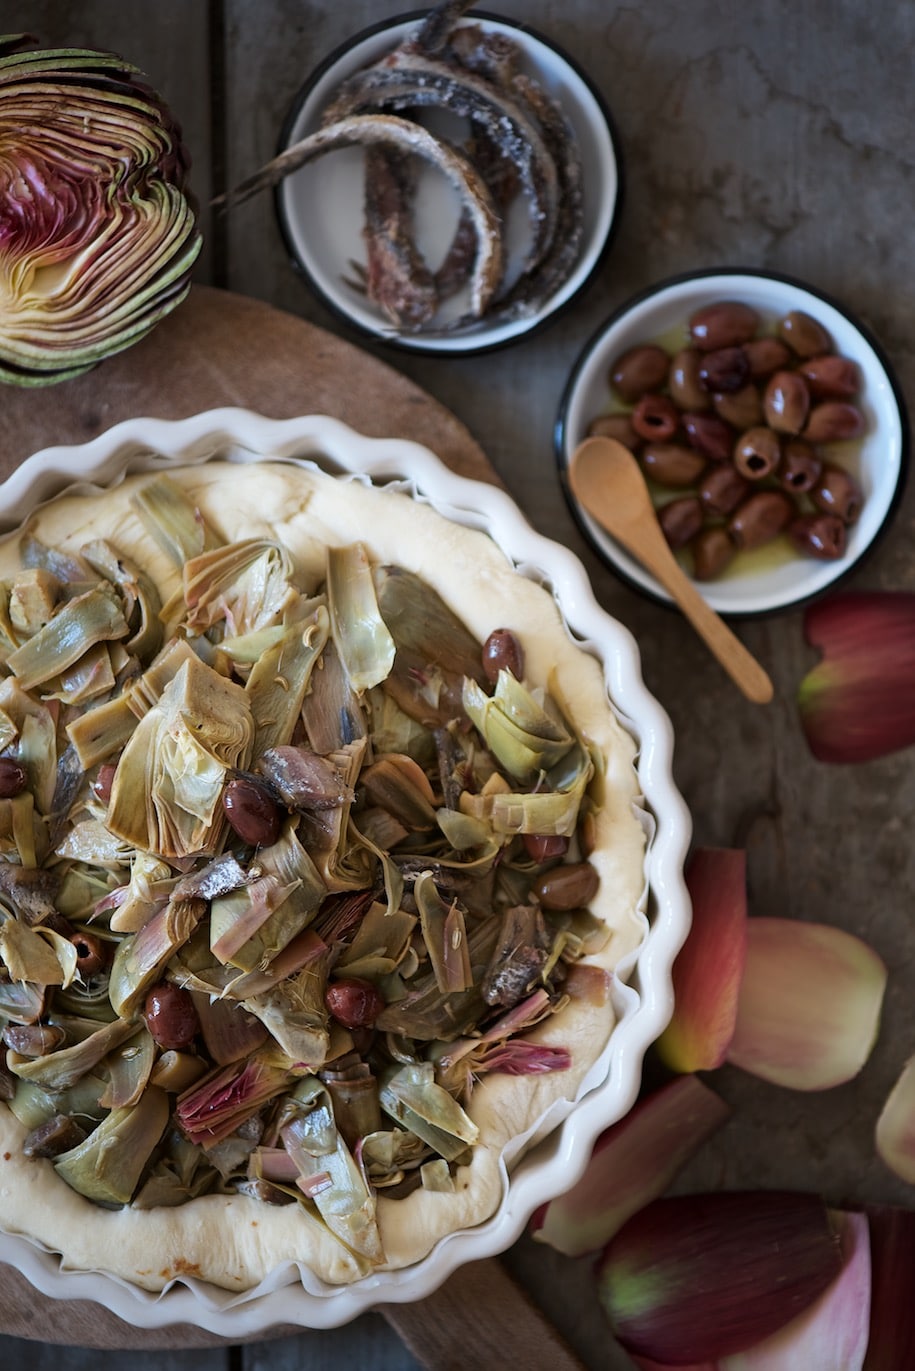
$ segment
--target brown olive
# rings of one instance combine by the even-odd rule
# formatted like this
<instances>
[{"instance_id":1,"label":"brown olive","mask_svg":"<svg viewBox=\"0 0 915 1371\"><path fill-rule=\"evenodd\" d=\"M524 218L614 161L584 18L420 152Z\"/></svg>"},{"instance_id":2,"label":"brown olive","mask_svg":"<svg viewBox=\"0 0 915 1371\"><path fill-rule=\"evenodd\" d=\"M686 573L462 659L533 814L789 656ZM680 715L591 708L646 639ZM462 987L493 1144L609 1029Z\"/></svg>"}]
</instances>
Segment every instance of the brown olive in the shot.
<instances>
[{"instance_id":1,"label":"brown olive","mask_svg":"<svg viewBox=\"0 0 915 1371\"><path fill-rule=\"evenodd\" d=\"M691 548L693 559L693 572L695 579L702 581L712 580L721 574L733 559L737 551L736 546L726 529L720 526L713 526L702 529L693 541Z\"/></svg>"},{"instance_id":2,"label":"brown olive","mask_svg":"<svg viewBox=\"0 0 915 1371\"><path fill-rule=\"evenodd\" d=\"M749 365L745 353L740 346L732 346L705 353L699 374L700 383L707 392L713 394L717 392L732 393L741 389L749 379Z\"/></svg>"},{"instance_id":3,"label":"brown olive","mask_svg":"<svg viewBox=\"0 0 915 1371\"><path fill-rule=\"evenodd\" d=\"M524 656L522 647L516 635L510 629L498 628L488 635L482 650L482 664L485 675L493 685L497 682L500 669L507 669L519 682L524 676Z\"/></svg>"},{"instance_id":4,"label":"brown olive","mask_svg":"<svg viewBox=\"0 0 915 1371\"><path fill-rule=\"evenodd\" d=\"M852 359L836 354L828 354L807 359L797 368L804 377L811 395L815 400L826 399L850 400L854 398L860 387L860 375L858 365Z\"/></svg>"},{"instance_id":5,"label":"brown olive","mask_svg":"<svg viewBox=\"0 0 915 1371\"><path fill-rule=\"evenodd\" d=\"M359 977L351 977L332 980L325 991L325 1003L329 1014L346 1028L366 1028L372 1026L385 1007L385 1001L381 993L373 982Z\"/></svg>"},{"instance_id":6,"label":"brown olive","mask_svg":"<svg viewBox=\"0 0 915 1371\"><path fill-rule=\"evenodd\" d=\"M780 491L770 490L759 490L752 494L736 510L728 525L728 530L737 546L742 549L751 549L761 546L775 538L785 528L796 512L795 505L788 495Z\"/></svg>"},{"instance_id":7,"label":"brown olive","mask_svg":"<svg viewBox=\"0 0 915 1371\"><path fill-rule=\"evenodd\" d=\"M843 468L830 464L823 466L819 480L810 491L810 499L821 511L838 516L845 524L853 524L860 515L863 499L860 486L852 474Z\"/></svg>"},{"instance_id":8,"label":"brown olive","mask_svg":"<svg viewBox=\"0 0 915 1371\"><path fill-rule=\"evenodd\" d=\"M651 344L635 346L624 353L613 363L610 373L610 385L626 403L634 403L646 393L659 390L666 381L669 365L668 354L659 346Z\"/></svg>"},{"instance_id":9,"label":"brown olive","mask_svg":"<svg viewBox=\"0 0 915 1371\"><path fill-rule=\"evenodd\" d=\"M178 1050L188 1046L192 1043L200 1028L198 1014L191 995L187 990L168 981L161 981L148 992L143 1011L148 1029L155 1042L165 1050Z\"/></svg>"},{"instance_id":10,"label":"brown olive","mask_svg":"<svg viewBox=\"0 0 915 1371\"><path fill-rule=\"evenodd\" d=\"M608 414L600 416L591 422L587 429L587 436L599 436L613 438L631 450L637 450L641 441L636 433L629 416L625 414Z\"/></svg>"},{"instance_id":11,"label":"brown olive","mask_svg":"<svg viewBox=\"0 0 915 1371\"><path fill-rule=\"evenodd\" d=\"M718 416L739 430L749 429L761 423L763 417L762 398L756 385L750 383L731 393L720 392L713 395L713 407Z\"/></svg>"},{"instance_id":12,"label":"brown olive","mask_svg":"<svg viewBox=\"0 0 915 1371\"><path fill-rule=\"evenodd\" d=\"M653 480L668 487L683 488L694 485L706 468L706 458L697 451L682 444L668 443L652 443L645 447L640 458L645 474Z\"/></svg>"},{"instance_id":13,"label":"brown olive","mask_svg":"<svg viewBox=\"0 0 915 1371\"><path fill-rule=\"evenodd\" d=\"M729 459L733 449L736 433L732 426L716 415L689 412L681 415L681 423L690 446L694 448L712 461L724 461Z\"/></svg>"},{"instance_id":14,"label":"brown olive","mask_svg":"<svg viewBox=\"0 0 915 1371\"><path fill-rule=\"evenodd\" d=\"M733 463L720 463L709 467L698 488L698 495L706 514L715 517L724 517L733 512L749 492L749 484Z\"/></svg>"},{"instance_id":15,"label":"brown olive","mask_svg":"<svg viewBox=\"0 0 915 1371\"><path fill-rule=\"evenodd\" d=\"M658 520L669 546L674 550L684 547L701 529L704 521L702 504L698 496L683 496L668 502L658 509Z\"/></svg>"},{"instance_id":16,"label":"brown olive","mask_svg":"<svg viewBox=\"0 0 915 1371\"><path fill-rule=\"evenodd\" d=\"M795 372L781 371L774 374L768 381L764 395L764 415L769 426L779 432L791 434L799 434L806 423L810 406L810 395L803 377Z\"/></svg>"},{"instance_id":17,"label":"brown olive","mask_svg":"<svg viewBox=\"0 0 915 1371\"><path fill-rule=\"evenodd\" d=\"M542 875L533 883L532 890L545 908L553 910L568 910L586 906L597 892L599 881L597 870L588 862L556 866Z\"/></svg>"},{"instance_id":18,"label":"brown olive","mask_svg":"<svg viewBox=\"0 0 915 1371\"><path fill-rule=\"evenodd\" d=\"M116 765L109 763L103 763L99 766L96 778L91 787L92 793L100 803L105 805L109 803L116 770Z\"/></svg>"},{"instance_id":19,"label":"brown olive","mask_svg":"<svg viewBox=\"0 0 915 1371\"><path fill-rule=\"evenodd\" d=\"M786 344L779 339L772 336L765 336L747 341L743 346L748 360L750 378L754 380L765 380L775 372L786 368L792 360L792 353Z\"/></svg>"},{"instance_id":20,"label":"brown olive","mask_svg":"<svg viewBox=\"0 0 915 1371\"><path fill-rule=\"evenodd\" d=\"M569 838L561 835L525 833L522 837L522 842L526 852L535 862L543 862L564 856L568 850L570 843Z\"/></svg>"},{"instance_id":21,"label":"brown olive","mask_svg":"<svg viewBox=\"0 0 915 1371\"><path fill-rule=\"evenodd\" d=\"M280 809L264 787L251 778L237 777L230 780L223 791L222 804L228 822L242 842L255 846L270 846L278 840L282 822Z\"/></svg>"},{"instance_id":22,"label":"brown olive","mask_svg":"<svg viewBox=\"0 0 915 1371\"><path fill-rule=\"evenodd\" d=\"M11 758L0 757L0 798L12 798L20 794L25 790L28 778L25 767Z\"/></svg>"},{"instance_id":23,"label":"brown olive","mask_svg":"<svg viewBox=\"0 0 915 1371\"><path fill-rule=\"evenodd\" d=\"M865 427L863 414L856 406L847 402L835 400L822 402L813 407L803 431L803 436L813 443L849 440L861 436Z\"/></svg>"},{"instance_id":24,"label":"brown olive","mask_svg":"<svg viewBox=\"0 0 915 1371\"><path fill-rule=\"evenodd\" d=\"M677 352L671 361L668 379L668 388L673 399L680 408L686 410L701 411L710 407L710 396L700 383L699 372L702 361L702 355L696 348L685 348Z\"/></svg>"},{"instance_id":25,"label":"brown olive","mask_svg":"<svg viewBox=\"0 0 915 1371\"><path fill-rule=\"evenodd\" d=\"M704 352L740 345L753 337L759 325L759 315L750 307L738 301L721 301L695 311L689 320L690 335L694 344Z\"/></svg>"},{"instance_id":26,"label":"brown olive","mask_svg":"<svg viewBox=\"0 0 915 1371\"><path fill-rule=\"evenodd\" d=\"M778 434L770 428L763 426L757 426L740 435L735 445L733 457L734 464L740 474L750 481L759 481L770 475L778 466L781 459L781 444Z\"/></svg>"},{"instance_id":27,"label":"brown olive","mask_svg":"<svg viewBox=\"0 0 915 1371\"><path fill-rule=\"evenodd\" d=\"M665 441L673 436L679 424L679 412L671 399L665 395L655 394L646 394L641 397L631 415L631 421L636 433L645 440Z\"/></svg>"},{"instance_id":28,"label":"brown olive","mask_svg":"<svg viewBox=\"0 0 915 1371\"><path fill-rule=\"evenodd\" d=\"M832 339L825 327L810 315L802 311L790 311L778 324L778 334L791 348L795 355L806 358L833 351Z\"/></svg>"},{"instance_id":29,"label":"brown olive","mask_svg":"<svg viewBox=\"0 0 915 1371\"><path fill-rule=\"evenodd\" d=\"M93 933L76 930L68 938L75 948L77 954L76 967L81 978L85 981L102 971L107 965L110 958L108 945Z\"/></svg>"},{"instance_id":30,"label":"brown olive","mask_svg":"<svg viewBox=\"0 0 915 1371\"><path fill-rule=\"evenodd\" d=\"M799 494L808 492L816 483L822 469L822 461L812 444L799 437L790 437L784 443L781 463L776 472L776 479L783 489Z\"/></svg>"},{"instance_id":31,"label":"brown olive","mask_svg":"<svg viewBox=\"0 0 915 1371\"><path fill-rule=\"evenodd\" d=\"M846 547L846 526L838 516L820 512L800 515L789 523L787 531L792 543L798 551L822 560L835 560L843 555Z\"/></svg>"}]
</instances>

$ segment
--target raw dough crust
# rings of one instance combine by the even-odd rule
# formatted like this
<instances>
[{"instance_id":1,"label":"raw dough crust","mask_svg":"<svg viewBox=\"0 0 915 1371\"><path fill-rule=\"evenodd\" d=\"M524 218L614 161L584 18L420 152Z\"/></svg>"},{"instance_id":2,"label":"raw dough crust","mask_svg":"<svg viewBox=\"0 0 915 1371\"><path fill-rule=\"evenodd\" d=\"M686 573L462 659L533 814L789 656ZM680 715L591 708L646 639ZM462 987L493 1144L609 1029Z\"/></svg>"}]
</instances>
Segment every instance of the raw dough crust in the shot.
<instances>
[{"instance_id":1,"label":"raw dough crust","mask_svg":"<svg viewBox=\"0 0 915 1371\"><path fill-rule=\"evenodd\" d=\"M410 495L280 462L241 464L213 462L171 470L226 540L262 535L283 541L300 567L317 582L323 579L324 547L362 541L373 560L397 563L419 574L436 589L482 642L495 627L511 626L523 643L528 679L545 684L552 671L578 730L594 744L604 759L603 802L597 821L597 845L591 859L600 874L600 889L591 909L613 930L606 948L588 960L608 972L639 943L646 926L638 908L643 889L644 832L639 819L634 741L618 722L608 702L601 665L571 640L549 592L519 574L487 535L450 522ZM63 1254L65 1268L106 1271L155 1291L174 1279L190 1275L232 1291L247 1290L283 1263L296 1262L330 1285L354 1281L362 1273L349 1251L299 1206L269 1206L244 1196L206 1196L174 1209L110 1211L93 1205L59 1179L48 1161L27 1159L20 1150L25 1130L4 1105L0 1107L0 1221L6 1230L28 1236ZM425 1256L442 1236L490 1217L502 1200L504 1180L499 1161L504 1146L528 1131L557 1100L573 1099L588 1071L605 1048L615 1020L607 998L600 1004L576 1001L538 1030L539 1038L572 1049L573 1065L567 1072L525 1077L487 1076L476 1089L468 1111L482 1131L471 1165L458 1171L454 1193L418 1191L401 1201L378 1198L378 1217L389 1269L405 1266ZM93 537L104 536L152 575L166 597L177 584L176 570L148 535L129 505L130 493L149 476L135 475L103 494L62 496L41 509L33 527L39 539L72 552ZM16 536L0 544L0 577L10 577L19 566Z\"/></svg>"}]
</instances>

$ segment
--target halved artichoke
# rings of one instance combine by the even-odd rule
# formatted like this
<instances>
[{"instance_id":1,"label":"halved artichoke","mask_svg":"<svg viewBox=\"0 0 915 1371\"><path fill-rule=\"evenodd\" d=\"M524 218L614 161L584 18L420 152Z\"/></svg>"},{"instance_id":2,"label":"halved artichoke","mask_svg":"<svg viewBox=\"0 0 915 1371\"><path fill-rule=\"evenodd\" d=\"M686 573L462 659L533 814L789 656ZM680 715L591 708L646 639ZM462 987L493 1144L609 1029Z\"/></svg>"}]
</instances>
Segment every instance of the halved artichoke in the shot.
<instances>
[{"instance_id":1,"label":"halved artichoke","mask_svg":"<svg viewBox=\"0 0 915 1371\"><path fill-rule=\"evenodd\" d=\"M189 163L178 126L162 100L142 80L137 69L114 54L75 49L21 52L31 38L0 35L0 206L0 380L19 385L43 385L73 377L138 340L187 296L191 269L202 247L195 209L185 190Z\"/></svg>"}]
</instances>

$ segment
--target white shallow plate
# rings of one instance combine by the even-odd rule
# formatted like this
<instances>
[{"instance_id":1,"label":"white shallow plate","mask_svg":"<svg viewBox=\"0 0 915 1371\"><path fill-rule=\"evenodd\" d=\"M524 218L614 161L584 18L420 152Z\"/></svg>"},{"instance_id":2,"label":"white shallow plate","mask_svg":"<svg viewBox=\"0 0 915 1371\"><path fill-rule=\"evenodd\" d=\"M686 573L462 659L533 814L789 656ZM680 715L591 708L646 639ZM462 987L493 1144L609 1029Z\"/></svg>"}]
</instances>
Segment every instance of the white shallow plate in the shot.
<instances>
[{"instance_id":1,"label":"white shallow plate","mask_svg":"<svg viewBox=\"0 0 915 1371\"><path fill-rule=\"evenodd\" d=\"M362 148L341 149L284 178L276 193L277 214L291 254L317 292L334 311L368 333L409 350L442 354L475 352L507 344L543 324L574 297L590 277L609 242L620 198L620 162L608 113L586 76L545 38L510 22L470 15L468 20L514 40L523 51L522 68L561 104L577 141L582 161L584 232L580 257L569 278L539 312L510 322L482 324L446 336L394 332L390 321L346 280L353 279L352 261L365 263ZM321 114L346 77L390 51L426 16L424 11L403 20L384 23L362 33L327 59L299 92L282 133L282 149L318 129ZM457 198L436 171L421 171L416 206L417 241L434 270L451 240L458 218ZM506 230L509 279L521 263L528 235L523 210L514 206ZM465 290L442 308L436 325L461 317L470 300ZM429 123L446 136L459 128L458 122L440 124L430 114Z\"/></svg>"},{"instance_id":2,"label":"white shallow plate","mask_svg":"<svg viewBox=\"0 0 915 1371\"><path fill-rule=\"evenodd\" d=\"M823 593L851 571L884 531L901 498L908 460L909 434L904 402L888 361L870 332L838 303L810 287L776 274L737 269L696 272L659 284L622 306L586 346L574 367L562 401L556 429L556 452L568 502L580 525L600 555L626 580L655 598L670 604L669 594L578 504L568 484L568 467L593 418L608 411L610 400L608 376L613 362L631 346L670 338L672 331L683 329L693 311L720 300L739 300L755 308L768 324L792 310L804 311L823 323L833 338L836 352L857 361L863 379L859 402L868 425L856 461L864 499L861 517L848 531L846 554L834 561L820 561L801 555L747 572L736 572L717 581L696 584L709 604L723 615L752 616L790 608Z\"/></svg>"},{"instance_id":3,"label":"white shallow plate","mask_svg":"<svg viewBox=\"0 0 915 1371\"><path fill-rule=\"evenodd\" d=\"M672 1009L671 964L688 931L691 911L681 872L690 836L690 818L672 780L672 732L668 718L641 681L638 650L632 635L597 606L583 567L572 553L533 531L510 498L497 488L455 476L429 450L407 441L366 439L333 419L320 416L274 421L240 410L222 408L179 421L140 419L120 424L84 446L49 448L28 459L0 489L0 533L15 529L37 504L78 483L104 486L118 481L126 472L200 463L216 457L245 464L263 459L307 462L338 475L398 485L457 523L487 532L521 573L550 589L574 638L603 663L608 693L621 720L638 742L638 773L650 839L645 860L644 939L619 970L614 1002L619 1017L608 1048L574 1105L514 1169L501 1205L488 1221L448 1236L423 1260L399 1272L379 1272L350 1286L326 1286L288 1264L253 1290L237 1296L188 1277L157 1295L104 1273L63 1271L58 1256L27 1239L0 1232L0 1261L16 1268L41 1292L53 1298L94 1300L136 1327L152 1328L188 1321L229 1340L261 1333L276 1325L333 1328L382 1303L415 1301L431 1293L459 1265L499 1253L515 1242L537 1205L567 1189L583 1172L596 1136L628 1111L638 1095L644 1053L667 1023Z\"/></svg>"}]
</instances>

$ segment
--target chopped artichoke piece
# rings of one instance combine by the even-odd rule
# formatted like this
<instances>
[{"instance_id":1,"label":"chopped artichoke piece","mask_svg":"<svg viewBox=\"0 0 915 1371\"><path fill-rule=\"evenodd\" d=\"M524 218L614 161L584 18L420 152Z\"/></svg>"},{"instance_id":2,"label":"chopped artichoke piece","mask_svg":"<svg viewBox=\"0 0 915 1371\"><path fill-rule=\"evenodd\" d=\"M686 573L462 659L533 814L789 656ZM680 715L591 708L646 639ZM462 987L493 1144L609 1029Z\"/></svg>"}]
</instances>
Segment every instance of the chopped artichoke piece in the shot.
<instances>
[{"instance_id":1,"label":"chopped artichoke piece","mask_svg":"<svg viewBox=\"0 0 915 1371\"><path fill-rule=\"evenodd\" d=\"M75 747L83 769L87 771L125 748L137 725L137 716L131 709L126 696L122 695L96 706L82 714L68 724L66 730L70 742Z\"/></svg>"},{"instance_id":2,"label":"chopped artichoke piece","mask_svg":"<svg viewBox=\"0 0 915 1371\"><path fill-rule=\"evenodd\" d=\"M52 946L37 932L15 918L7 917L0 926L0 955L11 979L43 986L62 985L66 975Z\"/></svg>"},{"instance_id":3,"label":"chopped artichoke piece","mask_svg":"<svg viewBox=\"0 0 915 1371\"><path fill-rule=\"evenodd\" d=\"M291 583L293 562L286 548L277 542L261 538L251 538L206 551L186 560L183 567L183 590L187 613L186 623L194 632L203 632L224 620L231 635L252 632L279 623L284 612L299 595Z\"/></svg>"},{"instance_id":4,"label":"chopped artichoke piece","mask_svg":"<svg viewBox=\"0 0 915 1371\"><path fill-rule=\"evenodd\" d=\"M387 678L394 663L395 643L379 611L368 557L362 544L354 544L347 547L327 549L326 575L331 627L334 641L353 690L359 693L379 684Z\"/></svg>"},{"instance_id":5,"label":"chopped artichoke piece","mask_svg":"<svg viewBox=\"0 0 915 1371\"><path fill-rule=\"evenodd\" d=\"M149 1158L166 1128L169 1117L169 1102L165 1091L150 1086L144 1091L136 1105L112 1110L82 1144L57 1158L53 1163L58 1175L72 1188L97 1203L116 1206L129 1203Z\"/></svg>"},{"instance_id":6,"label":"chopped artichoke piece","mask_svg":"<svg viewBox=\"0 0 915 1371\"><path fill-rule=\"evenodd\" d=\"M163 628L159 614L162 607L159 593L151 579L144 571L104 540L99 539L83 546L82 555L97 572L118 588L125 603L125 615L132 632L126 643L127 649L145 663L159 650L162 642Z\"/></svg>"},{"instance_id":7,"label":"chopped artichoke piece","mask_svg":"<svg viewBox=\"0 0 915 1371\"><path fill-rule=\"evenodd\" d=\"M309 691L303 704L302 715L311 748L316 754L328 756L347 746L367 737L367 724L361 699L352 689L333 639L329 638L321 654L320 669L312 674Z\"/></svg>"},{"instance_id":8,"label":"chopped artichoke piece","mask_svg":"<svg viewBox=\"0 0 915 1371\"><path fill-rule=\"evenodd\" d=\"M533 694L504 669L499 672L494 694L488 697L474 679L466 678L463 689L464 708L498 761L517 780L525 782L550 769L574 747L576 740L563 724L538 703Z\"/></svg>"},{"instance_id":9,"label":"chopped artichoke piece","mask_svg":"<svg viewBox=\"0 0 915 1371\"><path fill-rule=\"evenodd\" d=\"M126 637L129 630L123 614L122 602L113 587L107 582L102 582L64 604L51 620L9 656L7 664L23 690L29 690L55 677L78 660L93 643Z\"/></svg>"},{"instance_id":10,"label":"chopped artichoke piece","mask_svg":"<svg viewBox=\"0 0 915 1371\"><path fill-rule=\"evenodd\" d=\"M463 915L456 901L447 904L441 897L430 872L425 872L414 883L414 897L419 912L423 938L437 986L445 994L469 989L473 984L466 930Z\"/></svg>"},{"instance_id":11,"label":"chopped artichoke piece","mask_svg":"<svg viewBox=\"0 0 915 1371\"><path fill-rule=\"evenodd\" d=\"M185 662L163 692L158 704L143 717L124 751L115 774L106 822L111 831L136 847L169 859L216 850L223 824L220 800L228 769L247 765L253 734L253 725L245 691L193 657Z\"/></svg>"},{"instance_id":12,"label":"chopped artichoke piece","mask_svg":"<svg viewBox=\"0 0 915 1371\"><path fill-rule=\"evenodd\" d=\"M136 1024L128 1019L120 1018L98 1028L80 1041L39 1058L26 1059L13 1052L7 1054L7 1066L21 1079L31 1081L48 1090L61 1091L69 1088L96 1066L115 1048L136 1032Z\"/></svg>"},{"instance_id":13,"label":"chopped artichoke piece","mask_svg":"<svg viewBox=\"0 0 915 1371\"><path fill-rule=\"evenodd\" d=\"M403 1065L393 1070L382 1079L379 1095L382 1108L394 1119L420 1138L449 1162L462 1156L468 1147L478 1141L480 1131L453 1097L434 1080L434 1067L428 1062Z\"/></svg>"},{"instance_id":14,"label":"chopped artichoke piece","mask_svg":"<svg viewBox=\"0 0 915 1371\"><path fill-rule=\"evenodd\" d=\"M167 475L159 474L138 488L131 497L131 503L144 527L175 565L182 570L186 562L207 549L219 546L221 541L205 522L200 512L183 489Z\"/></svg>"},{"instance_id":15,"label":"chopped artichoke piece","mask_svg":"<svg viewBox=\"0 0 915 1371\"><path fill-rule=\"evenodd\" d=\"M320 658L330 632L330 622L326 607L319 605L311 623L294 623L276 644L266 650L251 671L246 687L255 730L253 754L258 756L268 749L290 743L315 666Z\"/></svg>"},{"instance_id":16,"label":"chopped artichoke piece","mask_svg":"<svg viewBox=\"0 0 915 1371\"><path fill-rule=\"evenodd\" d=\"M325 955L311 961L299 971L263 993L247 997L244 1002L245 1008L258 1017L275 1040L292 1061L316 1070L324 1064L329 1047L329 1017L324 998L327 982L329 956Z\"/></svg>"},{"instance_id":17,"label":"chopped artichoke piece","mask_svg":"<svg viewBox=\"0 0 915 1371\"><path fill-rule=\"evenodd\" d=\"M384 1261L384 1253L377 1224L375 1200L348 1148L334 1126L332 1105L326 1091L314 1079L306 1078L293 1094L288 1104L299 1104L300 1110L281 1130L282 1142L300 1170L299 1187L314 1202L328 1229L349 1248L376 1266Z\"/></svg>"},{"instance_id":18,"label":"chopped artichoke piece","mask_svg":"<svg viewBox=\"0 0 915 1371\"><path fill-rule=\"evenodd\" d=\"M57 577L45 567L24 568L15 576L9 597L9 616L11 624L21 639L33 635L51 619L61 594L62 586Z\"/></svg>"},{"instance_id":19,"label":"chopped artichoke piece","mask_svg":"<svg viewBox=\"0 0 915 1371\"><path fill-rule=\"evenodd\" d=\"M136 1104L149 1083L156 1058L157 1050L155 1042L147 1029L143 1026L107 1057L109 1083L99 1102L110 1110Z\"/></svg>"},{"instance_id":20,"label":"chopped artichoke piece","mask_svg":"<svg viewBox=\"0 0 915 1371\"><path fill-rule=\"evenodd\" d=\"M482 683L484 679L480 646L466 627L430 585L417 575L397 566L377 567L373 573L379 610L396 645L397 651L393 669L384 683L384 688L410 717L429 727L444 725L461 714L461 691L463 679L469 677Z\"/></svg>"},{"instance_id":21,"label":"chopped artichoke piece","mask_svg":"<svg viewBox=\"0 0 915 1371\"><path fill-rule=\"evenodd\" d=\"M173 898L165 908L159 912L135 934L126 936L118 946L110 969L109 998L118 1015L135 1014L147 992L160 977L170 958L188 941L206 912L206 902L198 898Z\"/></svg>"}]
</instances>

